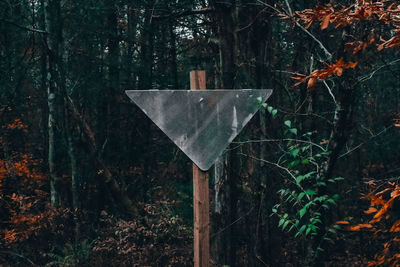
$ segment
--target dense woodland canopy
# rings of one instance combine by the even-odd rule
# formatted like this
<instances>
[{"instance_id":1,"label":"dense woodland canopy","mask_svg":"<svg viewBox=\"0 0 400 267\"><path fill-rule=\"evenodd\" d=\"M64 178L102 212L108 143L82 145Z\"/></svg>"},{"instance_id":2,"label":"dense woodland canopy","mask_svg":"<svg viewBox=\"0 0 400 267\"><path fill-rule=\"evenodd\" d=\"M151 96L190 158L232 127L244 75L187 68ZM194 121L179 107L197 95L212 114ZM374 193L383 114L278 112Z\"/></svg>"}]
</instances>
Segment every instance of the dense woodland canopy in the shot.
<instances>
[{"instance_id":1,"label":"dense woodland canopy","mask_svg":"<svg viewBox=\"0 0 400 267\"><path fill-rule=\"evenodd\" d=\"M196 69L207 70L207 88L273 88L273 95L219 160L216 170L210 170L211 210L211 266L336 266L397 265L400 257L399 245L400 145L400 4L393 0L194 0L161 1L157 0L75 0L1 0L0 9L0 266L191 266L193 252L192 177L190 160L124 95L124 90L149 89L189 89L189 71Z\"/></svg>"}]
</instances>

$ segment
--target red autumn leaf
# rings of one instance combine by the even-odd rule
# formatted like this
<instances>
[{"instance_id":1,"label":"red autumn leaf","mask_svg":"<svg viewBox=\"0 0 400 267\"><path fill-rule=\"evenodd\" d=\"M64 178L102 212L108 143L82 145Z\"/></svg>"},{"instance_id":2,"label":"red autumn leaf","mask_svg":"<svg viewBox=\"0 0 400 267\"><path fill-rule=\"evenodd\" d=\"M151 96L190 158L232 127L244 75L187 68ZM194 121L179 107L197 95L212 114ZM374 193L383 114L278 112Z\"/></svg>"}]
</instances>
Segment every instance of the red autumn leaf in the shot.
<instances>
[{"instance_id":1,"label":"red autumn leaf","mask_svg":"<svg viewBox=\"0 0 400 267\"><path fill-rule=\"evenodd\" d=\"M399 225L400 227L400 219L396 221L392 226L390 230L390 232L399 232L400 230Z\"/></svg>"},{"instance_id":2,"label":"red autumn leaf","mask_svg":"<svg viewBox=\"0 0 400 267\"><path fill-rule=\"evenodd\" d=\"M327 28L330 22L330 19L332 15L332 13L327 14L329 15L324 16L322 21L321 24L321 30L323 30Z\"/></svg>"},{"instance_id":3,"label":"red autumn leaf","mask_svg":"<svg viewBox=\"0 0 400 267\"><path fill-rule=\"evenodd\" d=\"M359 224L354 226L350 226L349 225L348 230L353 231L358 231L365 228L369 229L373 227L371 224Z\"/></svg>"},{"instance_id":4,"label":"red autumn leaf","mask_svg":"<svg viewBox=\"0 0 400 267\"><path fill-rule=\"evenodd\" d=\"M307 89L310 91L312 91L315 87L316 82L316 78L312 77L313 78L310 78L307 85Z\"/></svg>"},{"instance_id":5,"label":"red autumn leaf","mask_svg":"<svg viewBox=\"0 0 400 267\"><path fill-rule=\"evenodd\" d=\"M347 221L336 221L335 224L340 225L347 225L350 223Z\"/></svg>"},{"instance_id":6,"label":"red autumn leaf","mask_svg":"<svg viewBox=\"0 0 400 267\"><path fill-rule=\"evenodd\" d=\"M385 215L388 210L393 206L394 200L396 198L391 198L390 200L385 203L379 211L375 214L371 223L378 222L382 219L383 215Z\"/></svg>"},{"instance_id":7,"label":"red autumn leaf","mask_svg":"<svg viewBox=\"0 0 400 267\"><path fill-rule=\"evenodd\" d=\"M369 214L376 212L377 212L377 209L373 207L371 207L366 211L364 211L364 213Z\"/></svg>"},{"instance_id":8,"label":"red autumn leaf","mask_svg":"<svg viewBox=\"0 0 400 267\"><path fill-rule=\"evenodd\" d=\"M337 67L337 69L336 67L334 71L336 75L340 77L341 75L342 77L343 69L344 68Z\"/></svg>"}]
</instances>

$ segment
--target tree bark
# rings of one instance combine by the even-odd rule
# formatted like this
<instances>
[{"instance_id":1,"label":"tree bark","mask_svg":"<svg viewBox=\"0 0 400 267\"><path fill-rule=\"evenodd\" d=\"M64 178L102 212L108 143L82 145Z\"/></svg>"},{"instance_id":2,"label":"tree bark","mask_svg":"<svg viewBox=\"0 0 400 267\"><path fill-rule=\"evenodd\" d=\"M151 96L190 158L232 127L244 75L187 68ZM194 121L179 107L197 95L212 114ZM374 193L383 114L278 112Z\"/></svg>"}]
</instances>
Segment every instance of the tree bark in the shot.
<instances>
[{"instance_id":1,"label":"tree bark","mask_svg":"<svg viewBox=\"0 0 400 267\"><path fill-rule=\"evenodd\" d=\"M215 193L216 204L221 211L216 213L216 219L219 221L214 224L220 226L214 228L218 233L213 240L214 256L214 261L223 265L235 266L235 260L236 250L233 238L234 228L232 224L234 220L234 214L236 199L235 194L236 180L231 169L233 166L231 162L232 155L227 154L225 160L222 156L218 160L220 163L214 171L217 187ZM236 37L234 20L236 8L236 0L232 0L225 2L213 1L209 2L214 10L213 17L217 26L217 36L219 45L220 71L220 81L221 89L233 89L235 82L235 73ZM226 162L226 168L221 168L220 164ZM218 232L222 229L222 232Z\"/></svg>"},{"instance_id":2,"label":"tree bark","mask_svg":"<svg viewBox=\"0 0 400 267\"><path fill-rule=\"evenodd\" d=\"M51 204L56 207L60 204L57 172L56 167L56 139L57 141L56 132L56 124L58 123L57 106L59 102L59 79L58 68L59 44L61 40L60 31L60 5L59 1L51 0L42 0L41 4L43 8L45 26L46 30L49 34L46 35L47 53L46 52L47 64L47 93L48 115L48 159L50 179L50 188Z\"/></svg>"}]
</instances>

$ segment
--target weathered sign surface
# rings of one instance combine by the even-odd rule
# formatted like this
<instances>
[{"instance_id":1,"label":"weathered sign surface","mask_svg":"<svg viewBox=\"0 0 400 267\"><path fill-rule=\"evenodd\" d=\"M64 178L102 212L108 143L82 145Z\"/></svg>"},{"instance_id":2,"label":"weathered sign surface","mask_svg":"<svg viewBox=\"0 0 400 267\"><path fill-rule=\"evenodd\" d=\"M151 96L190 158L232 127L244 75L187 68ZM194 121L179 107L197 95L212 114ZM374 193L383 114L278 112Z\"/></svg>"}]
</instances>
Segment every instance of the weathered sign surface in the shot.
<instances>
[{"instance_id":1,"label":"weathered sign surface","mask_svg":"<svg viewBox=\"0 0 400 267\"><path fill-rule=\"evenodd\" d=\"M208 170L214 163L218 156L222 154L224 150L233 140L250 120L258 110L263 102L272 94L272 90L266 89L242 89L240 90L129 90L125 92L165 134L203 171Z\"/></svg>"}]
</instances>

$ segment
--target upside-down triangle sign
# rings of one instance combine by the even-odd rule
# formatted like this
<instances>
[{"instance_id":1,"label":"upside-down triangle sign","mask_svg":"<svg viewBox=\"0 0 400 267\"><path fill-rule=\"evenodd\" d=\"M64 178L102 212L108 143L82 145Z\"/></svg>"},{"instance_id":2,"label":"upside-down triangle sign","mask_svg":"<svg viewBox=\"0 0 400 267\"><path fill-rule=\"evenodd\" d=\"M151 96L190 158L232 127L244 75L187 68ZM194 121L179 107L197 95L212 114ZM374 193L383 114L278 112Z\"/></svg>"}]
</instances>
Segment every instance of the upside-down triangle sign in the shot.
<instances>
[{"instance_id":1,"label":"upside-down triangle sign","mask_svg":"<svg viewBox=\"0 0 400 267\"><path fill-rule=\"evenodd\" d=\"M242 89L240 90L129 90L125 92L130 98L201 170L205 171L209 169L228 146L250 120L262 105L272 93L272 90L266 89Z\"/></svg>"}]
</instances>

